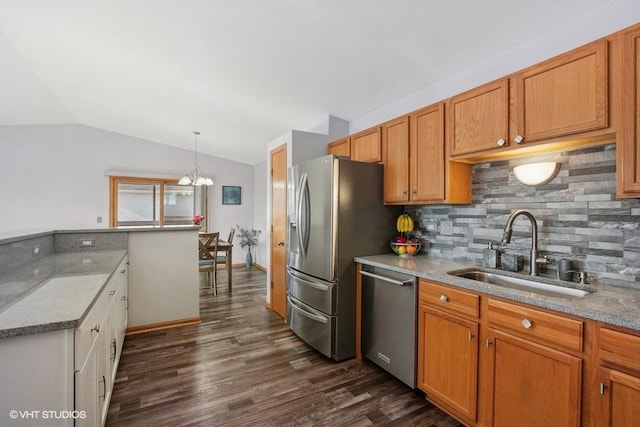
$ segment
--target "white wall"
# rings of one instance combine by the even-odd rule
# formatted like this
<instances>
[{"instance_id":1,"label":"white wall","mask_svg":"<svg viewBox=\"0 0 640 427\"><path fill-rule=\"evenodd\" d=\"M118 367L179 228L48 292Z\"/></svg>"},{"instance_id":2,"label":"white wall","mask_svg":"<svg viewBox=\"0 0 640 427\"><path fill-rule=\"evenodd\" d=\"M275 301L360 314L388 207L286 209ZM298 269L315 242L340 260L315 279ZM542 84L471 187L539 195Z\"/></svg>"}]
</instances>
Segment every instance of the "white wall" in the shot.
<instances>
[{"instance_id":1,"label":"white wall","mask_svg":"<svg viewBox=\"0 0 640 427\"><path fill-rule=\"evenodd\" d=\"M640 0L612 0L586 13L578 14L555 30L541 34L536 38L520 44L496 56L476 64L396 101L373 110L369 113L349 121L349 133L354 133L447 98L544 60L615 32L618 30L640 22ZM470 33L470 43L474 36Z\"/></svg>"},{"instance_id":2,"label":"white wall","mask_svg":"<svg viewBox=\"0 0 640 427\"><path fill-rule=\"evenodd\" d=\"M0 211L0 233L30 229L70 229L107 227L109 220L109 180L104 171L118 171L180 176L193 168L193 152L82 125L41 125L37 126L0 126L0 195L3 201ZM209 229L226 236L229 230L237 224L252 226L254 214L253 167L243 164L206 155L198 155L198 165L202 172L213 177L215 184L209 191ZM223 185L242 186L242 205L222 205L221 189ZM244 261L244 253L237 244L234 248L235 263ZM103 217L102 225L95 222L98 215Z\"/></svg>"},{"instance_id":3,"label":"white wall","mask_svg":"<svg viewBox=\"0 0 640 427\"><path fill-rule=\"evenodd\" d=\"M265 177L268 176L267 161L254 166L253 186L255 190L254 199L253 226L254 228L262 231L255 252L256 257L254 262L266 268L268 265L268 256L270 237L267 220L267 213L268 207L267 200L268 188L265 188Z\"/></svg>"}]
</instances>

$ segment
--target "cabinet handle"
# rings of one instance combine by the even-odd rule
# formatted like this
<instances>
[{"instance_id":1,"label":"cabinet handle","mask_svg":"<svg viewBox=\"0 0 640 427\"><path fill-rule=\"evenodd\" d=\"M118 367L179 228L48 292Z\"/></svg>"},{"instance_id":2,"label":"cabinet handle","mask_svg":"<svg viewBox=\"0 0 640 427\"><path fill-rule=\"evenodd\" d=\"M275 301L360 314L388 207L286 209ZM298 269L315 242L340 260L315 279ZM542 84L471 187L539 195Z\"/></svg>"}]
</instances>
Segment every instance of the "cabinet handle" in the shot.
<instances>
[{"instance_id":1,"label":"cabinet handle","mask_svg":"<svg viewBox=\"0 0 640 427\"><path fill-rule=\"evenodd\" d=\"M100 397L98 398L102 398L103 402L105 400L106 396L106 379L104 375L102 375L102 380L98 381L103 383L103 394L98 396Z\"/></svg>"},{"instance_id":2,"label":"cabinet handle","mask_svg":"<svg viewBox=\"0 0 640 427\"><path fill-rule=\"evenodd\" d=\"M522 320L521 323L524 328L527 329L531 328L533 325L533 323L529 320L525 318L525 319Z\"/></svg>"},{"instance_id":3,"label":"cabinet handle","mask_svg":"<svg viewBox=\"0 0 640 427\"><path fill-rule=\"evenodd\" d=\"M601 395L604 395L606 391L606 385L604 383L600 383L599 386L599 391Z\"/></svg>"},{"instance_id":4,"label":"cabinet handle","mask_svg":"<svg viewBox=\"0 0 640 427\"><path fill-rule=\"evenodd\" d=\"M503 147L506 143L505 139L501 138L499 140L498 138L497 144L498 146Z\"/></svg>"},{"instance_id":5,"label":"cabinet handle","mask_svg":"<svg viewBox=\"0 0 640 427\"><path fill-rule=\"evenodd\" d=\"M121 275L122 274L126 273L126 269L121 269L123 270L120 270Z\"/></svg>"},{"instance_id":6,"label":"cabinet handle","mask_svg":"<svg viewBox=\"0 0 640 427\"><path fill-rule=\"evenodd\" d=\"M100 331L100 326L99 324L95 324L97 325L92 328L91 327L91 332L94 332L99 333Z\"/></svg>"},{"instance_id":7,"label":"cabinet handle","mask_svg":"<svg viewBox=\"0 0 640 427\"><path fill-rule=\"evenodd\" d=\"M414 188L412 191L413 194L417 194L417 189Z\"/></svg>"},{"instance_id":8,"label":"cabinet handle","mask_svg":"<svg viewBox=\"0 0 640 427\"><path fill-rule=\"evenodd\" d=\"M469 331L468 336L469 341L473 340L474 336L474 335L471 331L470 333Z\"/></svg>"},{"instance_id":9,"label":"cabinet handle","mask_svg":"<svg viewBox=\"0 0 640 427\"><path fill-rule=\"evenodd\" d=\"M446 295L442 294L439 298L441 302L445 303L449 301L449 299Z\"/></svg>"},{"instance_id":10,"label":"cabinet handle","mask_svg":"<svg viewBox=\"0 0 640 427\"><path fill-rule=\"evenodd\" d=\"M112 341L111 345L112 349L111 357L111 361L114 362L116 358L117 348L117 343L116 338L113 338Z\"/></svg>"},{"instance_id":11,"label":"cabinet handle","mask_svg":"<svg viewBox=\"0 0 640 427\"><path fill-rule=\"evenodd\" d=\"M407 195L408 193L407 189L403 189L402 195L403 193L403 195Z\"/></svg>"},{"instance_id":12,"label":"cabinet handle","mask_svg":"<svg viewBox=\"0 0 640 427\"><path fill-rule=\"evenodd\" d=\"M127 297L126 296L122 296L121 299L121 301L126 301Z\"/></svg>"},{"instance_id":13,"label":"cabinet handle","mask_svg":"<svg viewBox=\"0 0 640 427\"><path fill-rule=\"evenodd\" d=\"M490 348L493 343L494 342L490 339L487 339L486 342L486 348Z\"/></svg>"},{"instance_id":14,"label":"cabinet handle","mask_svg":"<svg viewBox=\"0 0 640 427\"><path fill-rule=\"evenodd\" d=\"M280 240L278 241L277 242L277 246L284 246L285 244L285 242L281 240Z\"/></svg>"},{"instance_id":15,"label":"cabinet handle","mask_svg":"<svg viewBox=\"0 0 640 427\"><path fill-rule=\"evenodd\" d=\"M520 144L524 140L523 136L522 136L518 134L516 134L516 136L514 138L514 142L517 142L515 143Z\"/></svg>"},{"instance_id":16,"label":"cabinet handle","mask_svg":"<svg viewBox=\"0 0 640 427\"><path fill-rule=\"evenodd\" d=\"M117 290L113 290L109 292L109 296L111 296L115 295L116 291Z\"/></svg>"}]
</instances>

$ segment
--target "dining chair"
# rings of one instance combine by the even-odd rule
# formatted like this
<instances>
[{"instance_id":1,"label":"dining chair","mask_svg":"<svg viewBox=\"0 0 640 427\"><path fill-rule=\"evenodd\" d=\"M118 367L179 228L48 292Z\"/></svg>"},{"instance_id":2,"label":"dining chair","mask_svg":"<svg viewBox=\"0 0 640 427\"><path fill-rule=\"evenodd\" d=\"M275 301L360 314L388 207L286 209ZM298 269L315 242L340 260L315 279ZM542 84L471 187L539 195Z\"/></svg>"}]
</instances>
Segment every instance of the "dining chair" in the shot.
<instances>
[{"instance_id":1,"label":"dining chair","mask_svg":"<svg viewBox=\"0 0 640 427\"><path fill-rule=\"evenodd\" d=\"M216 259L217 264L226 264L227 260L227 251L219 251L217 256ZM235 229L231 227L227 241L228 243L232 244L234 237L235 233ZM221 253L223 255L218 255Z\"/></svg>"},{"instance_id":2,"label":"dining chair","mask_svg":"<svg viewBox=\"0 0 640 427\"><path fill-rule=\"evenodd\" d=\"M207 272L207 277L213 290L214 295L217 295L217 265L216 258L219 234L219 232L213 233L205 233L199 234L198 238L199 250L198 254L199 272Z\"/></svg>"}]
</instances>

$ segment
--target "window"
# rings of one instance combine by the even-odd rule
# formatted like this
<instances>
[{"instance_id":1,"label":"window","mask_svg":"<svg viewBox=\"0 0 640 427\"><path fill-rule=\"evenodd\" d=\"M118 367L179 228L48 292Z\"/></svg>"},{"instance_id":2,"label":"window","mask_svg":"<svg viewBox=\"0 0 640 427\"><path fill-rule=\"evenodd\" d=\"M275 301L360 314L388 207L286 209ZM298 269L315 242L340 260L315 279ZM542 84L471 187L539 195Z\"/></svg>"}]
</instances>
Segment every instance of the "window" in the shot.
<instances>
[{"instance_id":1,"label":"window","mask_svg":"<svg viewBox=\"0 0 640 427\"><path fill-rule=\"evenodd\" d=\"M111 177L110 184L110 226L153 226L192 225L194 215L202 215L206 218L202 226L206 229L208 221L207 208L207 195L206 186L182 186L177 184L177 180L127 177Z\"/></svg>"}]
</instances>

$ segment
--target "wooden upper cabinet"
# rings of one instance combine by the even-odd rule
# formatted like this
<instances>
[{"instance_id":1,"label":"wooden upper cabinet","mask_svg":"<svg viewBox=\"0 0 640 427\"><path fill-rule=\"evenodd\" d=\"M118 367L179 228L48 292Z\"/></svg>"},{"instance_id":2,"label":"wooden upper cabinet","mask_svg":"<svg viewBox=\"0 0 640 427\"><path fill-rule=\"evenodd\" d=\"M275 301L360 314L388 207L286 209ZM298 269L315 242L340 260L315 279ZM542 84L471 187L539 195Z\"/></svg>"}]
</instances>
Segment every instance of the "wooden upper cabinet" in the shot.
<instances>
[{"instance_id":1,"label":"wooden upper cabinet","mask_svg":"<svg viewBox=\"0 0 640 427\"><path fill-rule=\"evenodd\" d=\"M381 134L381 126L375 126L375 127L359 132L350 136L350 144L351 160L375 163L382 161Z\"/></svg>"},{"instance_id":2,"label":"wooden upper cabinet","mask_svg":"<svg viewBox=\"0 0 640 427\"><path fill-rule=\"evenodd\" d=\"M488 150L498 149L507 145L509 117L509 81L507 77L484 85L449 99L447 105L447 132L449 140L450 154L454 156L480 152Z\"/></svg>"},{"instance_id":3,"label":"wooden upper cabinet","mask_svg":"<svg viewBox=\"0 0 640 427\"><path fill-rule=\"evenodd\" d=\"M617 107L619 117L617 135L617 196L621 198L640 197L640 25L636 25L620 33L617 41L619 45L620 65L619 93Z\"/></svg>"},{"instance_id":4,"label":"wooden upper cabinet","mask_svg":"<svg viewBox=\"0 0 640 427\"><path fill-rule=\"evenodd\" d=\"M409 116L404 116L383 124L382 129L382 157L384 165L384 203L404 202L409 201Z\"/></svg>"},{"instance_id":5,"label":"wooden upper cabinet","mask_svg":"<svg viewBox=\"0 0 640 427\"><path fill-rule=\"evenodd\" d=\"M512 143L531 142L605 128L608 126L608 40L601 40L576 49L531 67L512 77L514 114L511 122L510 137Z\"/></svg>"},{"instance_id":6,"label":"wooden upper cabinet","mask_svg":"<svg viewBox=\"0 0 640 427\"><path fill-rule=\"evenodd\" d=\"M411 128L410 161L410 196L412 201L443 201L445 197L445 151L444 128L444 103L422 109L411 114L410 119Z\"/></svg>"},{"instance_id":7,"label":"wooden upper cabinet","mask_svg":"<svg viewBox=\"0 0 640 427\"><path fill-rule=\"evenodd\" d=\"M351 154L349 137L345 137L328 144L328 154L332 154L349 158Z\"/></svg>"}]
</instances>

